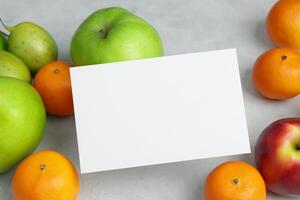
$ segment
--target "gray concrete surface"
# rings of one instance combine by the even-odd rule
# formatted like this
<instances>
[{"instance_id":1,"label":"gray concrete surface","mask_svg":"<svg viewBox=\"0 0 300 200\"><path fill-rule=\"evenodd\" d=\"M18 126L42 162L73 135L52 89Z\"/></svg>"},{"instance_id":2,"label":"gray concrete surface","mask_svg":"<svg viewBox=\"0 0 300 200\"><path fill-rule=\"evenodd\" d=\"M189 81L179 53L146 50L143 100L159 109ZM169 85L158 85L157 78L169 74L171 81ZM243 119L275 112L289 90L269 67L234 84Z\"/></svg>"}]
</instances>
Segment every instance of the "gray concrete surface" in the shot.
<instances>
[{"instance_id":1,"label":"gray concrete surface","mask_svg":"<svg viewBox=\"0 0 300 200\"><path fill-rule=\"evenodd\" d=\"M272 47L265 33L264 22L267 12L275 0L167 0L140 0L136 1L126 0L100 0L96 1L76 0L58 0L54 1L38 0L0 0L0 15L7 24L14 24L26 20L36 22L50 31L56 39L59 47L60 59L69 60L69 45L72 35L77 27L89 14L98 9L109 6L121 6L127 8L148 21L156 27L162 37L167 55L236 47L238 51L238 55L250 137L252 149L258 136L263 128L272 121L282 117L299 116L300 112L300 97L285 102L269 101L264 99L257 95L251 83L250 72L253 64L259 54ZM243 160L253 163L253 155L240 155L238 156L217 158L154 166L81 175L81 190L79 199L86 200L163 200L167 199L178 200L202 200L203 183L206 176L216 165L229 160ZM38 149L53 149L65 154L79 167L76 135L73 117L65 118L48 117L46 134ZM10 182L14 170L0 176L0 200L12 200ZM268 200L284 200L286 199L269 193ZM216 115L216 121L221 120Z\"/></svg>"}]
</instances>

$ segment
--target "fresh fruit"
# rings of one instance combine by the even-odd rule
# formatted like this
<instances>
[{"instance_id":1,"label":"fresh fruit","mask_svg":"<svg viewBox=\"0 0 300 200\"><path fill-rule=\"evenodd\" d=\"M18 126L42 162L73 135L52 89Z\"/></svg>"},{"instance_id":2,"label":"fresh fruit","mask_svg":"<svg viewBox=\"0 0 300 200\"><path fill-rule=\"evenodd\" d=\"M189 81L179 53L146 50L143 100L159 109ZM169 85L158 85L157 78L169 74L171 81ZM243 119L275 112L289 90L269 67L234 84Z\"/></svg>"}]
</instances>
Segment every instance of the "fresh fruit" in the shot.
<instances>
[{"instance_id":1,"label":"fresh fruit","mask_svg":"<svg viewBox=\"0 0 300 200\"><path fill-rule=\"evenodd\" d=\"M142 19L134 15L125 9L117 7L111 7L109 8L101 9L95 12L84 21L77 30L73 37L71 44L71 54L74 65L85 65L121 61L162 56L163 54L163 48L161 40L158 33L152 26Z\"/></svg>"},{"instance_id":2,"label":"fresh fruit","mask_svg":"<svg viewBox=\"0 0 300 200\"><path fill-rule=\"evenodd\" d=\"M204 200L266 200L266 188L263 179L258 171L251 165L247 163L239 161L230 161L222 164L215 168L208 176L205 182L204 195Z\"/></svg>"},{"instance_id":3,"label":"fresh fruit","mask_svg":"<svg viewBox=\"0 0 300 200\"><path fill-rule=\"evenodd\" d=\"M31 81L31 77L30 72L27 67L22 61L12 54L6 51L0 50L0 77L4 76L5 77L11 77L26 81L26 82L30 82Z\"/></svg>"},{"instance_id":4,"label":"fresh fruit","mask_svg":"<svg viewBox=\"0 0 300 200\"><path fill-rule=\"evenodd\" d=\"M41 68L36 75L34 82L34 86L40 94L43 100L47 112L54 115L63 116L69 115L73 114L73 105L71 85L70 76L70 71L69 69L71 65L65 62L59 61L55 61Z\"/></svg>"},{"instance_id":5,"label":"fresh fruit","mask_svg":"<svg viewBox=\"0 0 300 200\"><path fill-rule=\"evenodd\" d=\"M37 91L28 83L14 78L4 77L0 77L0 150L0 173L6 172L8 170L16 164L35 149L40 142L44 134L46 118L45 110L41 99Z\"/></svg>"},{"instance_id":6,"label":"fresh fruit","mask_svg":"<svg viewBox=\"0 0 300 200\"><path fill-rule=\"evenodd\" d=\"M293 49L285 48L276 48L268 51L261 55L257 60L254 66L252 73L252 77L254 85L260 94L269 99L282 100L288 99L294 97L300 93L300 54Z\"/></svg>"},{"instance_id":7,"label":"fresh fruit","mask_svg":"<svg viewBox=\"0 0 300 200\"><path fill-rule=\"evenodd\" d=\"M277 46L282 47L287 47L294 48L300 51L300 36L299 38L300 32L300 0L279 0L272 8L269 13L266 22L266 26L267 32L270 38Z\"/></svg>"},{"instance_id":8,"label":"fresh fruit","mask_svg":"<svg viewBox=\"0 0 300 200\"><path fill-rule=\"evenodd\" d=\"M263 177L269 190L275 193L288 196L296 196L300 197L300 118L286 118L274 122L264 129L257 142L255 148L255 157L257 166Z\"/></svg>"},{"instance_id":9,"label":"fresh fruit","mask_svg":"<svg viewBox=\"0 0 300 200\"><path fill-rule=\"evenodd\" d=\"M5 50L6 49L6 45L7 41L4 35L0 32L0 50Z\"/></svg>"},{"instance_id":10,"label":"fresh fruit","mask_svg":"<svg viewBox=\"0 0 300 200\"><path fill-rule=\"evenodd\" d=\"M13 194L15 200L75 200L79 192L79 177L72 163L65 157L59 153L54 151L46 150L48 151L43 151L33 154L25 159L20 164L17 168L12 180L12 184Z\"/></svg>"},{"instance_id":11,"label":"fresh fruit","mask_svg":"<svg viewBox=\"0 0 300 200\"><path fill-rule=\"evenodd\" d=\"M22 60L28 67L32 73L35 73L38 69L47 64L57 59L57 46L53 38L46 30L39 26L33 23L29 22L23 22L15 26L4 26L10 33L8 41L7 49L12 53Z\"/></svg>"}]
</instances>

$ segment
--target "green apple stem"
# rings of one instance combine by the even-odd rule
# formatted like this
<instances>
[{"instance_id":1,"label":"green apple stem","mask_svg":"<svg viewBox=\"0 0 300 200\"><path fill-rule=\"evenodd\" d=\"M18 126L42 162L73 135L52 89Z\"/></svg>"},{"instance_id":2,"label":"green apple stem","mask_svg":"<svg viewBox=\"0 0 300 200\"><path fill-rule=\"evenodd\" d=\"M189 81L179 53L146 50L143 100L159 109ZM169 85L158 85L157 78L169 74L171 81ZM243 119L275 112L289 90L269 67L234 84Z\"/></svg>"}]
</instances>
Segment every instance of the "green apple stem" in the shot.
<instances>
[{"instance_id":1,"label":"green apple stem","mask_svg":"<svg viewBox=\"0 0 300 200\"><path fill-rule=\"evenodd\" d=\"M13 28L14 27L7 26L3 21L1 17L0 18L0 22L1 24L5 29L6 30L9 32L11 32ZM5 35L6 37L10 36L2 31L0 32Z\"/></svg>"},{"instance_id":2,"label":"green apple stem","mask_svg":"<svg viewBox=\"0 0 300 200\"><path fill-rule=\"evenodd\" d=\"M6 26L3 21L1 17L0 18L0 22L5 29L6 29ZM0 29L0 33L6 37L10 36L4 32L1 30Z\"/></svg>"},{"instance_id":3,"label":"green apple stem","mask_svg":"<svg viewBox=\"0 0 300 200\"><path fill-rule=\"evenodd\" d=\"M6 26L1 17L0 18L0 22L3 27L6 28Z\"/></svg>"},{"instance_id":4,"label":"green apple stem","mask_svg":"<svg viewBox=\"0 0 300 200\"><path fill-rule=\"evenodd\" d=\"M101 29L100 28L99 33L100 33L102 38L105 39L106 39L107 36L109 31L108 29L110 28L107 27L105 27Z\"/></svg>"},{"instance_id":5,"label":"green apple stem","mask_svg":"<svg viewBox=\"0 0 300 200\"><path fill-rule=\"evenodd\" d=\"M9 37L9 35L4 32L0 30L0 33L6 37Z\"/></svg>"}]
</instances>

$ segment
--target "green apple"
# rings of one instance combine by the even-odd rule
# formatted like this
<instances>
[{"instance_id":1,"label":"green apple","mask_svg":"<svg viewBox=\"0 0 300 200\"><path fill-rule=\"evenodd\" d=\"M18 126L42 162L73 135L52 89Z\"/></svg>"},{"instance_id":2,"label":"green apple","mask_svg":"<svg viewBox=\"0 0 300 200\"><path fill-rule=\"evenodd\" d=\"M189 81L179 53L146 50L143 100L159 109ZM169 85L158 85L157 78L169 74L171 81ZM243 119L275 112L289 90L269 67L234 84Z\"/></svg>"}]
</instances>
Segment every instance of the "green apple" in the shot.
<instances>
[{"instance_id":1,"label":"green apple","mask_svg":"<svg viewBox=\"0 0 300 200\"><path fill-rule=\"evenodd\" d=\"M29 83L14 78L6 77L0 77L0 173L6 172L35 149L40 142L43 136L45 127L46 117L45 109L38 93Z\"/></svg>"},{"instance_id":2,"label":"green apple","mask_svg":"<svg viewBox=\"0 0 300 200\"><path fill-rule=\"evenodd\" d=\"M22 61L12 54L6 51L2 50L0 50L0 76L11 77L26 81L26 82L30 82L31 80L31 75L29 70L25 64Z\"/></svg>"},{"instance_id":3,"label":"green apple","mask_svg":"<svg viewBox=\"0 0 300 200\"><path fill-rule=\"evenodd\" d=\"M112 7L110 8L100 9L89 16L79 27L72 38L71 45L71 55L74 65L85 65L121 61L154 57L163 56L163 46L158 32L148 23L139 17L122 8L116 7Z\"/></svg>"},{"instance_id":4,"label":"green apple","mask_svg":"<svg viewBox=\"0 0 300 200\"><path fill-rule=\"evenodd\" d=\"M4 26L10 33L8 37L7 49L12 53L22 60L30 70L33 73L37 72L40 68L49 63L57 59L58 52L56 43L52 36L43 28L38 25L31 22L23 22L13 26Z\"/></svg>"},{"instance_id":5,"label":"green apple","mask_svg":"<svg viewBox=\"0 0 300 200\"><path fill-rule=\"evenodd\" d=\"M7 41L4 35L0 32L0 50L5 50Z\"/></svg>"}]
</instances>

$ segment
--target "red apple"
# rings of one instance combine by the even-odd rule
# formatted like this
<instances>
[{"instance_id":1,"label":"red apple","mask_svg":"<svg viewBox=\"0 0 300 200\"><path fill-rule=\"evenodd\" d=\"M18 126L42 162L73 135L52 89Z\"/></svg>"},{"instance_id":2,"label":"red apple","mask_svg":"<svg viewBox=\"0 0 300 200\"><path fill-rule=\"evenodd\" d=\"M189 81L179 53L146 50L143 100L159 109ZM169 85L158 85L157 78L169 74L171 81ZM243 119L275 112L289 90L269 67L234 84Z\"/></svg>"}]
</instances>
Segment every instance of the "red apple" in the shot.
<instances>
[{"instance_id":1,"label":"red apple","mask_svg":"<svg viewBox=\"0 0 300 200\"><path fill-rule=\"evenodd\" d=\"M258 169L261 173L264 179L269 190L273 192L278 194L287 196L300 197L300 118L287 118L276 121L271 124L263 131L256 144L255 150L255 154L256 164Z\"/></svg>"}]
</instances>

